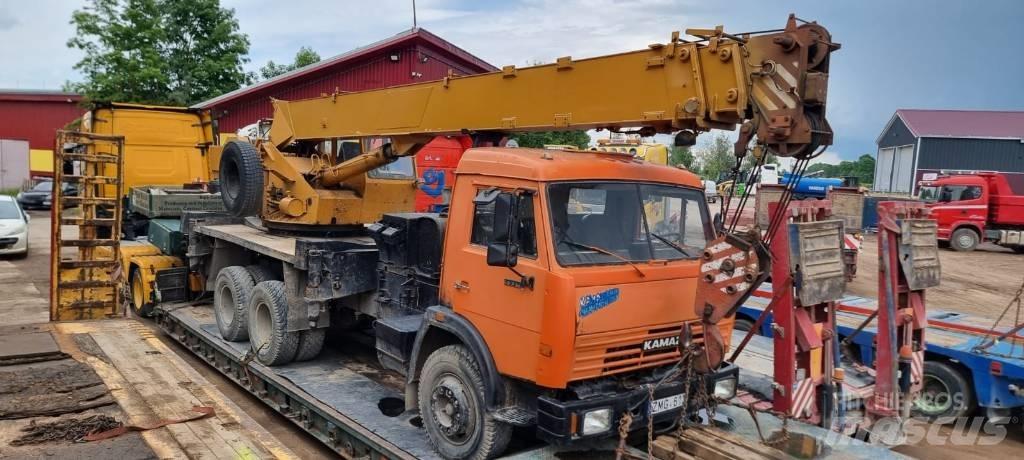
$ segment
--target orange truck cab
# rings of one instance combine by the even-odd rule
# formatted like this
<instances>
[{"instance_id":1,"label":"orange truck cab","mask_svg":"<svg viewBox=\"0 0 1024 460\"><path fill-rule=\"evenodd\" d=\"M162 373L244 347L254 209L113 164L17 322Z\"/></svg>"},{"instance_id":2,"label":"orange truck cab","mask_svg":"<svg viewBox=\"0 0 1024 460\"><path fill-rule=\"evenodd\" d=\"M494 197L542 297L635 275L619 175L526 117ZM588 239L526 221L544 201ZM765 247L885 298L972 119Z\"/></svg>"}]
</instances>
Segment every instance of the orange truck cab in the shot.
<instances>
[{"instance_id":1,"label":"orange truck cab","mask_svg":"<svg viewBox=\"0 0 1024 460\"><path fill-rule=\"evenodd\" d=\"M648 163L623 154L531 149L478 148L467 150L458 167L445 231L438 306L429 308L411 351L411 387L431 385L418 371L427 348L436 348L442 332L458 330L459 340L468 345L483 373L484 397L495 418L515 424L535 422L538 437L557 444L617 434L620 417L629 410L634 415L633 429L647 428L646 417L653 411L655 426L666 430L677 420L683 403L683 382L665 378L678 366L680 331L685 323L698 323L693 306L700 265L698 258L714 234L699 177L684 170ZM737 368L730 364L707 377L708 391L727 397L735 390ZM419 397L441 398L458 407L458 397L419 389ZM719 324L724 337L729 337L732 319ZM430 431L432 415L424 414L424 422Z\"/></svg>"}]
</instances>

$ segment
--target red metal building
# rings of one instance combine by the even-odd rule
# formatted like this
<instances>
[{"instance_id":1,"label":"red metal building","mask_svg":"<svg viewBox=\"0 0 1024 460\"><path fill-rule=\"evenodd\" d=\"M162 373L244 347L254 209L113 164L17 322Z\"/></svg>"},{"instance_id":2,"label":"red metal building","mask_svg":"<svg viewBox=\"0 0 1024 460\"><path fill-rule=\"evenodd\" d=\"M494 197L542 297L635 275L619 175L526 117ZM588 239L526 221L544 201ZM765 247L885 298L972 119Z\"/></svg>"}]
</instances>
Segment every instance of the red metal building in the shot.
<instances>
[{"instance_id":1,"label":"red metal building","mask_svg":"<svg viewBox=\"0 0 1024 460\"><path fill-rule=\"evenodd\" d=\"M388 38L236 91L196 104L195 108L210 109L217 119L219 132L233 132L242 127L272 116L271 98L290 100L309 98L340 91L358 91L442 79L450 70L456 75L467 75L495 71L497 68L422 28L414 28Z\"/></svg>"},{"instance_id":2,"label":"red metal building","mask_svg":"<svg viewBox=\"0 0 1024 460\"><path fill-rule=\"evenodd\" d=\"M55 142L56 131L82 115L86 111L79 105L82 99L79 94L42 90L0 89L0 139L27 140L31 149L53 150Z\"/></svg>"}]
</instances>

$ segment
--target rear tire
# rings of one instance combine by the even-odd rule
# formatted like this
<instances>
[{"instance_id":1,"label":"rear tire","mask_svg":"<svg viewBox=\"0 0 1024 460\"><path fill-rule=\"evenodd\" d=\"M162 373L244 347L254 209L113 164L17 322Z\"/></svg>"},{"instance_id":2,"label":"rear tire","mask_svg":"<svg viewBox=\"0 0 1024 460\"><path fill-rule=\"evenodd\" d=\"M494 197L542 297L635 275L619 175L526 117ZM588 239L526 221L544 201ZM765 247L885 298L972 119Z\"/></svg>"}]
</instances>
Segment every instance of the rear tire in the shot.
<instances>
[{"instance_id":1,"label":"rear tire","mask_svg":"<svg viewBox=\"0 0 1024 460\"><path fill-rule=\"evenodd\" d=\"M913 406L914 415L926 418L931 421L938 421L944 424L953 423L956 418L967 416L975 410L976 404L972 386L965 376L955 368L943 362L925 361L923 372L923 387L921 393Z\"/></svg>"},{"instance_id":2,"label":"rear tire","mask_svg":"<svg viewBox=\"0 0 1024 460\"><path fill-rule=\"evenodd\" d=\"M287 324L287 305L284 282L278 281L263 281L256 286L249 302L249 335L251 339L251 345L259 362L269 366L285 364L295 359L300 336L299 332L290 332L286 330Z\"/></svg>"},{"instance_id":3,"label":"rear tire","mask_svg":"<svg viewBox=\"0 0 1024 460\"><path fill-rule=\"evenodd\" d=\"M244 341L249 338L248 329L248 304L254 288L253 278L243 266L230 266L220 270L215 281L214 292L214 302L215 318L222 337L226 340L235 342Z\"/></svg>"},{"instance_id":4,"label":"rear tire","mask_svg":"<svg viewBox=\"0 0 1024 460\"><path fill-rule=\"evenodd\" d=\"M950 241L950 245L954 250L964 252L972 251L976 248L980 241L979 235L973 230L969 228L960 228L953 232Z\"/></svg>"},{"instance_id":5,"label":"rear tire","mask_svg":"<svg viewBox=\"0 0 1024 460\"><path fill-rule=\"evenodd\" d=\"M239 141L232 141L225 145L221 157L219 175L220 179L222 200L227 211L237 217L245 217L258 214L261 209L264 181L264 176L259 153L253 145L247 142Z\"/></svg>"},{"instance_id":6,"label":"rear tire","mask_svg":"<svg viewBox=\"0 0 1024 460\"><path fill-rule=\"evenodd\" d=\"M277 278L270 269L262 265L255 264L253 265L249 265L245 267L251 276L255 285L265 281L277 280Z\"/></svg>"},{"instance_id":7,"label":"rear tire","mask_svg":"<svg viewBox=\"0 0 1024 460\"><path fill-rule=\"evenodd\" d=\"M418 404L423 424L427 431L429 442L443 458L482 460L499 456L508 445L512 432L512 426L497 421L486 410L483 393L484 381L478 365L470 352L463 345L449 345L434 351L424 362L418 389Z\"/></svg>"},{"instance_id":8,"label":"rear tire","mask_svg":"<svg viewBox=\"0 0 1024 460\"><path fill-rule=\"evenodd\" d=\"M307 361L316 357L322 350L326 334L327 328L319 328L301 331L298 343L295 361Z\"/></svg>"}]
</instances>

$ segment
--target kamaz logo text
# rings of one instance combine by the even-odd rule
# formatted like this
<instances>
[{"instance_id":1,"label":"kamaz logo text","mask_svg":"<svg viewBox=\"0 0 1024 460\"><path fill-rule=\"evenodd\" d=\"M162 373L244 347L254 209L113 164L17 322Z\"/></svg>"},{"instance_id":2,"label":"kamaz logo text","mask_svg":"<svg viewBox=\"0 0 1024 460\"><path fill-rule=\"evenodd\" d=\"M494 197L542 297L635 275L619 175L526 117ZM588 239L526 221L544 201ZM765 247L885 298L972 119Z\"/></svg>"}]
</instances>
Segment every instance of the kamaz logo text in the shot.
<instances>
[{"instance_id":1,"label":"kamaz logo text","mask_svg":"<svg viewBox=\"0 0 1024 460\"><path fill-rule=\"evenodd\" d=\"M672 347L678 347L679 343L679 336L670 336L672 337L667 337L655 339L648 339L643 342L642 351L646 352L647 351L655 350Z\"/></svg>"}]
</instances>

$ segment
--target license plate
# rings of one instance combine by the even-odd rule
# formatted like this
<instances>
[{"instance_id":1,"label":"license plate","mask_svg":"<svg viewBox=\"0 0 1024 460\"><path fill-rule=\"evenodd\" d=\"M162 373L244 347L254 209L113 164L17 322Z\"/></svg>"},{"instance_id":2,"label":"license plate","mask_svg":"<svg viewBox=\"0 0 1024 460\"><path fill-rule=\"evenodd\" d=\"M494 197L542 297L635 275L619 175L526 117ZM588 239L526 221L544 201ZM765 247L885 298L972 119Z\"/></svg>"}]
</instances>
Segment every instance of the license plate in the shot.
<instances>
[{"instance_id":1,"label":"license plate","mask_svg":"<svg viewBox=\"0 0 1024 460\"><path fill-rule=\"evenodd\" d=\"M682 394L679 394L663 398L657 399L651 402L651 414L657 414L682 407L684 399Z\"/></svg>"}]
</instances>

